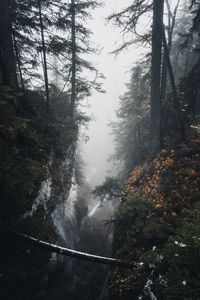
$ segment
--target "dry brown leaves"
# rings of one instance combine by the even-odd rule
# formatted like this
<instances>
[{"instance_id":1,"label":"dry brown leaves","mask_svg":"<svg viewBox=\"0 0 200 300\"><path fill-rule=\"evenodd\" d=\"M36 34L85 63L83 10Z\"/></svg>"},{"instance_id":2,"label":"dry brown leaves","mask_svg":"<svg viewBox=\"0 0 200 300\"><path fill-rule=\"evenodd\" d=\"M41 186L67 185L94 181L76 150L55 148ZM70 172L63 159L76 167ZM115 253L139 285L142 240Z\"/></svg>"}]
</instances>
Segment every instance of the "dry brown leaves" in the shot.
<instances>
[{"instance_id":1,"label":"dry brown leaves","mask_svg":"<svg viewBox=\"0 0 200 300\"><path fill-rule=\"evenodd\" d=\"M173 149L164 150L157 156L153 162L145 164L135 167L127 183L125 191L127 195L131 193L139 193L145 195L154 203L156 208L166 208L173 218L182 208L189 207L193 203L200 200L200 139L194 139L187 143Z\"/></svg>"}]
</instances>

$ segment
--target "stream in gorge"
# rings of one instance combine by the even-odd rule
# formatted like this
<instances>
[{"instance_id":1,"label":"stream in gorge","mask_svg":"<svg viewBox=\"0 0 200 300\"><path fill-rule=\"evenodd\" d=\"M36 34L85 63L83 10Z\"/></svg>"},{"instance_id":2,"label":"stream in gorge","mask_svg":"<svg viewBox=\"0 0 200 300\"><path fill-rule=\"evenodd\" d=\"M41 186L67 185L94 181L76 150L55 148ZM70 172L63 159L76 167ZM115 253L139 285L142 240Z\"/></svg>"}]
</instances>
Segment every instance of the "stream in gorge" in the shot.
<instances>
[{"instance_id":1,"label":"stream in gorge","mask_svg":"<svg viewBox=\"0 0 200 300\"><path fill-rule=\"evenodd\" d=\"M76 177L76 173L71 164L71 156L67 154L68 159L63 162L63 173L68 170L71 170L72 177L71 182L71 187L67 186L64 194L65 200L59 201L51 215L57 233L59 244L70 249L76 250L105 257L112 257L112 247L113 229L111 225L105 225L106 221L110 220L113 211L118 202L104 200L103 203L100 199L96 199L91 193L95 186L102 183L108 174L106 167L110 167L107 160L112 153L113 148L112 143L112 138L109 134L108 124L109 118L102 119L99 113L96 120L91 123L88 133L89 139L87 144L83 143L80 145L82 158L87 160L83 169L83 184L79 184ZM64 272L58 280L57 286L62 285L62 281L66 279L65 287L62 295L67 294L67 300L84 300L88 299L101 300L106 300L108 296L107 292L109 273L112 267L100 264L84 261L78 259L59 257L60 262L64 267ZM39 194L43 199L42 202L50 197L49 184L52 180L48 177L42 185ZM98 130L100 124L104 130L100 136L92 133ZM93 148L99 147L99 143L102 143L102 151L97 151ZM105 144L105 140L110 147L104 150ZM91 147L96 155L90 155ZM94 104L94 109L93 113L97 115ZM95 162L94 157L96 157L96 167L94 166Z\"/></svg>"},{"instance_id":2,"label":"stream in gorge","mask_svg":"<svg viewBox=\"0 0 200 300\"><path fill-rule=\"evenodd\" d=\"M200 28L200 2L193 0L137 0L99 0L0 0L0 233L0 300L162 300L199 299L200 261L200 71L200 50L199 46Z\"/></svg>"},{"instance_id":3,"label":"stream in gorge","mask_svg":"<svg viewBox=\"0 0 200 300\"><path fill-rule=\"evenodd\" d=\"M84 187L81 188L77 183L74 175L72 179L72 184L66 201L57 206L52 214L52 219L58 235L59 244L65 247L91 254L107 257L111 257L112 237L112 226L105 225L105 221L110 219L114 206L113 201L105 201L102 205L100 200L93 199L88 193L84 191ZM67 291L62 292L67 295L67 299L80 300L85 299L106 300L107 284L109 273L111 267L100 264L72 258L68 258L58 257L65 268L64 274L64 278L68 278L65 288L68 286ZM48 180L46 186L46 191L48 191ZM85 199L85 196L90 198Z\"/></svg>"},{"instance_id":4,"label":"stream in gorge","mask_svg":"<svg viewBox=\"0 0 200 300\"><path fill-rule=\"evenodd\" d=\"M105 94L94 92L92 96L85 100L86 104L81 104L81 111L92 118L87 130L83 128L80 134L78 148L72 137L76 134L66 120L62 120L66 113L61 99L55 110L55 116L60 115L62 122L58 132L53 126L47 129L36 122L29 127L29 123L23 114L21 122L25 119L25 125L17 126L15 139L13 143L8 142L8 151L4 150L7 158L5 170L9 170L12 175L13 197L16 201L11 202L10 192L4 208L9 217L8 224L11 228L16 221L12 216L19 216L19 231L42 240L67 248L106 257L112 257L112 226L104 223L110 219L117 202L107 201L102 202L91 195L91 191L98 185L102 184L107 176L115 175L112 163L108 160L114 152L114 143L110 128L108 124L116 119L116 111L118 107L119 97L125 91L125 83L129 77L130 61L133 62L132 53L123 55L123 65L111 52L122 39L119 31L106 24L105 19L113 10L118 10L122 5L121 1L112 0L103 7L97 8L93 13L93 18L88 22L88 26L94 33L92 41L98 45L101 39L101 55L88 57L98 66L99 72L104 74L103 87ZM15 241L14 246L8 247L14 242L5 236L7 244L1 257L7 257L8 262L1 260L2 269L1 274L2 299L14 299L83 300L107 300L107 289L110 266L80 260L44 251L39 248ZM76 166L79 152L84 164L82 173L84 183L80 185ZM4 198L10 188L9 183L11 178L9 173L7 184L2 192ZM15 155L19 161L19 170L15 171ZM3 212L2 217L5 224L7 224L7 216ZM31 99L31 105L35 105L38 112L38 104ZM13 161L9 158L12 151ZM18 135L22 140L19 144ZM71 131L68 133L68 125Z\"/></svg>"},{"instance_id":5,"label":"stream in gorge","mask_svg":"<svg viewBox=\"0 0 200 300\"><path fill-rule=\"evenodd\" d=\"M126 53L123 55L123 65L121 62L122 57L118 59L110 53L122 39L119 31L110 26L106 25L105 17L114 10L118 11L123 4L119 1L113 0L93 12L93 17L88 24L93 32L94 43L99 44L99 38L102 37L101 42L102 49L100 56L92 56L91 60L96 62L100 71L105 75L103 87L106 91L104 95L96 92L88 99L88 104L81 108L92 118L87 131L83 128L79 143L80 154L84 164L83 173L85 185L80 187L74 172L71 186L68 193L65 193L65 201L57 205L52 215L53 221L59 236L60 244L70 248L84 252L102 256L112 257L112 226L105 225L105 221L109 220L115 207L117 206L117 202L107 201L102 202L91 196L91 191L98 185L102 184L107 176L111 176L115 175L113 166L109 159L115 151L114 141L111 132L110 122L116 120L116 112L119 102L119 96L125 91L125 82L128 82L130 65L133 61L132 53ZM67 294L67 300L104 300L108 299L107 291L109 274L112 267L71 258L60 258L65 262L67 277L67 288L63 293ZM135 49L135 51L139 54L139 50ZM66 276L62 277L65 281Z\"/></svg>"}]
</instances>

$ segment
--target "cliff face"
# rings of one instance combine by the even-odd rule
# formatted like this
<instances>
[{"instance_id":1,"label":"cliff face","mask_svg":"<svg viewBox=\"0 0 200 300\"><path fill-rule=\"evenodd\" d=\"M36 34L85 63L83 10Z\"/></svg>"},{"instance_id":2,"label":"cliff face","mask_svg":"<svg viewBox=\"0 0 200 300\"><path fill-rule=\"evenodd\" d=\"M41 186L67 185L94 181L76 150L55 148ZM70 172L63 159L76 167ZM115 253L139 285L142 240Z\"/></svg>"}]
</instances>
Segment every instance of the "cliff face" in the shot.
<instances>
[{"instance_id":1,"label":"cliff face","mask_svg":"<svg viewBox=\"0 0 200 300\"><path fill-rule=\"evenodd\" d=\"M129 179L125 189L125 196L118 209L114 217L115 227L113 248L114 254L121 258L126 258L133 262L133 267L129 270L124 270L114 269L111 278L110 285L111 299L121 299L125 300L134 299L198 299L198 282L200 277L200 273L195 266L199 261L200 245L199 241L200 231L199 223L200 209L200 181L199 177L200 167L200 142L198 137L191 137L190 141L186 144L162 151L153 161L137 167L133 171Z\"/></svg>"},{"instance_id":2,"label":"cliff face","mask_svg":"<svg viewBox=\"0 0 200 300\"><path fill-rule=\"evenodd\" d=\"M74 174L74 165L77 135L77 125L68 116L62 119L52 116L50 121L46 119L45 110L45 104L41 95L30 92L24 97L17 95L8 90L1 90L0 101L0 156L1 162L0 169L1 173L0 178L1 192L0 203L0 225L2 230L6 229L17 230L51 242L57 242L65 246L74 248L77 238L77 225L76 212L78 187ZM62 282L65 278L65 284L70 281L66 274L70 264L62 265L63 259L15 240L2 232L2 245L0 263L1 268L0 287L2 299L44 299L53 299L57 297L64 297L59 290L59 283L53 279L55 275Z\"/></svg>"},{"instance_id":3,"label":"cliff face","mask_svg":"<svg viewBox=\"0 0 200 300\"><path fill-rule=\"evenodd\" d=\"M75 176L74 176L72 172L71 177L72 175L72 180L71 187L66 192L64 200L57 204L54 210L51 215L59 239L61 243L65 245L67 247L72 249L76 248L76 243L78 239L78 221L76 217L76 206L78 198L78 192L79 188L76 182Z\"/></svg>"},{"instance_id":4,"label":"cliff face","mask_svg":"<svg viewBox=\"0 0 200 300\"><path fill-rule=\"evenodd\" d=\"M0 250L0 294L2 299L34 299L69 299L99 299L108 272L108 268L98 264L78 261L47 252L43 249L18 240L10 236L6 230L16 230L43 240L69 248L104 256L109 255L110 243L109 234L104 226L94 218L88 217L88 210L86 202L90 196L90 188L86 186L80 186L80 169L76 159L77 125L63 109L54 105L54 114L47 118L44 99L39 94L29 91L26 96L16 95L11 91L7 89L0 94L0 156L1 162L0 169L1 173L0 178L0 222L2 246ZM104 220L102 215L100 219Z\"/></svg>"}]
</instances>

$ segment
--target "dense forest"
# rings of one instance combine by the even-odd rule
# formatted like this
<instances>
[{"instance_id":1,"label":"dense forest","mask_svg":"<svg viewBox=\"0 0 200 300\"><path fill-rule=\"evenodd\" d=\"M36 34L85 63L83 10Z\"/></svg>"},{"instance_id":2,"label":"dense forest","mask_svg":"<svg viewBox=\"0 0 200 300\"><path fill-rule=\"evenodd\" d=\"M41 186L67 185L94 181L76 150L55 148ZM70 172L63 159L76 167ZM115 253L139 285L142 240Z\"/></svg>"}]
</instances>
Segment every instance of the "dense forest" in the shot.
<instances>
[{"instance_id":1,"label":"dense forest","mask_svg":"<svg viewBox=\"0 0 200 300\"><path fill-rule=\"evenodd\" d=\"M116 113L116 120L110 123L116 151L110 158L113 166L111 176L106 178L104 183L92 189L84 176L84 157L79 150L81 133L90 120L90 115L82 107L82 103L95 92L104 93L103 84L104 76L88 58L100 51L92 41L92 32L87 25L95 10L104 5L103 1L69 0L0 0L0 233L1 237L0 270L0 298L22 300L36 299L101 300L157 299L162 300L173 299L200 300L200 139L200 3L196 0L132 0L119 11L105 17L108 26L112 26L121 32L124 41L111 53L118 57L136 45L141 49L142 56L130 68L130 80L126 85L126 91L119 99L119 107ZM96 205L91 215L89 208L94 198ZM111 208L112 214L107 213Z\"/></svg>"}]
</instances>

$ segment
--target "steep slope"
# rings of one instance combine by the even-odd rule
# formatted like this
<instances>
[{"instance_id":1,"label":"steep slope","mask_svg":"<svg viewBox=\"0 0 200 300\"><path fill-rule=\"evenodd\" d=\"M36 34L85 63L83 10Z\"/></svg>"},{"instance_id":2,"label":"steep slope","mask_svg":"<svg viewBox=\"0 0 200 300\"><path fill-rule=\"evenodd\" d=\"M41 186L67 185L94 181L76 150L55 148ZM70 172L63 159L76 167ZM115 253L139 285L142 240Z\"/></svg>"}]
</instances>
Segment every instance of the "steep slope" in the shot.
<instances>
[{"instance_id":1,"label":"steep slope","mask_svg":"<svg viewBox=\"0 0 200 300\"><path fill-rule=\"evenodd\" d=\"M126 188L126 194L137 193L145 195L153 202L156 208L164 208L168 214L174 217L180 212L182 208L191 207L192 204L200 199L200 176L199 178L200 170L200 139L189 140L188 144L183 144L175 148L161 151L160 155L151 163L147 163L134 169L128 181Z\"/></svg>"},{"instance_id":2,"label":"steep slope","mask_svg":"<svg viewBox=\"0 0 200 300\"><path fill-rule=\"evenodd\" d=\"M200 245L199 241L200 233L199 221L200 211L200 141L197 136L193 136L187 144L183 144L171 149L163 150L153 161L134 168L125 189L125 195L114 217L115 230L113 248L114 255L128 259L133 262L133 267L129 270L114 269L111 277L110 286L111 299L121 299L125 300L136 299L199 299L199 284L200 274L195 265L199 264L200 250Z\"/></svg>"},{"instance_id":3,"label":"steep slope","mask_svg":"<svg viewBox=\"0 0 200 300\"><path fill-rule=\"evenodd\" d=\"M78 188L76 182L72 184L74 173L74 165L78 126L66 113L65 107L54 107L55 113L47 118L44 97L37 92L27 91L25 96L16 93L7 88L1 87L0 94L0 157L1 161L0 168L0 183L1 187L0 194L0 216L1 238L2 243L0 259L1 274L0 281L1 299L42 299L46 297L51 300L58 296L60 300L65 295L60 295L59 285L63 280L71 285L71 279L67 277L66 270L71 266L67 263L62 265L63 259L41 250L11 238L4 230L18 230L44 240L74 247L77 238L76 234L77 224L76 209L75 209L77 197L73 190ZM62 117L59 118L59 111L62 111ZM53 279L56 275L57 281Z\"/></svg>"}]
</instances>

